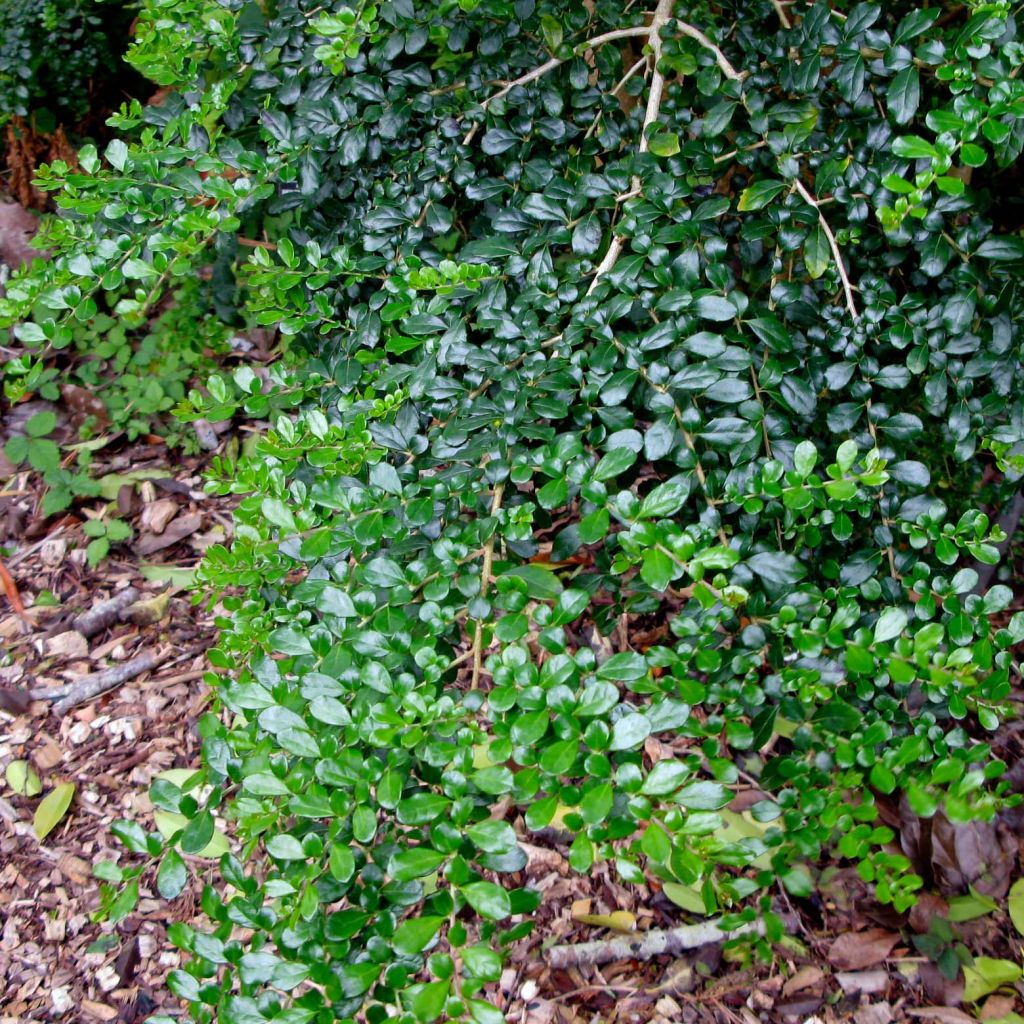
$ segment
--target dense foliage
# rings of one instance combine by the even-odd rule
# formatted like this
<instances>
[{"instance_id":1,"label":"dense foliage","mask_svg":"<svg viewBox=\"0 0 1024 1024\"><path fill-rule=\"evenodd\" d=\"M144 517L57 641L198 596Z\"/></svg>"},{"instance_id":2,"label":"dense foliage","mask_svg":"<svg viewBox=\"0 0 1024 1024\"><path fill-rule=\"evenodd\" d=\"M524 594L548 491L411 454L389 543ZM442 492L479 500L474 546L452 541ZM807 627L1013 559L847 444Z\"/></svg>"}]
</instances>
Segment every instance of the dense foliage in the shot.
<instances>
[{"instance_id":1,"label":"dense foliage","mask_svg":"<svg viewBox=\"0 0 1024 1024\"><path fill-rule=\"evenodd\" d=\"M610 859L624 883L659 885L688 913L723 914L726 926L761 918L774 937L773 887L808 897L823 850L854 862L882 899L906 909L921 883L878 818L878 800L903 798L905 815L991 818L1006 794L985 736L996 728L1010 690L1011 645L1024 637L1005 584L975 594L976 564L998 560L990 520L973 506L998 500L1024 440L1020 235L993 223L995 201L1024 144L1021 38L1008 4L657 3L474 0L326 7L315 1L152 0L131 60L172 91L160 107L129 106L115 120L127 139L42 174L66 215L46 233L57 257L12 282L2 312L24 344L58 347L108 312L137 327L172 284L211 265L211 306L229 322L278 327L288 356L267 379L243 363L182 405L183 416L266 418L270 426L249 459L217 462L210 486L242 495L233 546L210 551L204 581L225 605L202 768L187 780L157 782L152 802L182 822L169 843L126 822L117 828L132 850L162 857L158 886L170 898L186 883L185 855L217 851L216 814L239 842L201 901L213 931L178 925L172 937L192 958L170 981L200 1021L369 1020L462 1017L498 1024L502 1015L477 995L501 971L501 951L528 934L539 895L517 883L525 861L515 827L569 834L574 870ZM105 866L110 911L128 912L142 867ZM728 808L740 789L760 794L745 814Z\"/></svg>"},{"instance_id":2,"label":"dense foliage","mask_svg":"<svg viewBox=\"0 0 1024 1024\"><path fill-rule=\"evenodd\" d=\"M96 103L109 98L110 77L118 71L119 59L127 43L132 12L122 0L7 0L0 7L0 125L12 117L37 119L40 132L51 132L60 124L72 126L88 116ZM119 95L124 95L125 72L120 70Z\"/></svg>"}]
</instances>

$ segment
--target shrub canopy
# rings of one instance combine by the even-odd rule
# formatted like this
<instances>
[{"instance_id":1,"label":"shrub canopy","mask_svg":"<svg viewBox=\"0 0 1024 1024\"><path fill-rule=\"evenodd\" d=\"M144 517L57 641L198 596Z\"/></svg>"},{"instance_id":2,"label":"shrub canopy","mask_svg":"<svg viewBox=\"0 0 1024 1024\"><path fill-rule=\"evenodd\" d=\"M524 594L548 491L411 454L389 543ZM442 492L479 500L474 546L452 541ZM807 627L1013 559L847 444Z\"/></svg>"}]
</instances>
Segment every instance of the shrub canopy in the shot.
<instances>
[{"instance_id":1,"label":"shrub canopy","mask_svg":"<svg viewBox=\"0 0 1024 1024\"><path fill-rule=\"evenodd\" d=\"M129 324L142 324L168 286L208 264L210 306L230 322L278 328L290 356L267 381L244 363L192 396L184 415L266 417L271 427L245 461L217 463L211 487L242 494L233 546L212 549L202 573L227 610L215 651L217 714L204 719L205 764L186 787L158 785L153 802L189 819L178 841L186 854L204 851L221 812L242 845L202 901L214 933L179 926L173 937L193 958L170 982L200 1021L335 1020L398 1005L408 1019L502 1019L478 994L500 974L500 952L529 933L539 894L522 885L524 830L567 832L574 870L610 859L624 883L660 886L688 913L723 913L726 926L761 917L775 936L771 888L807 897L823 850L856 863L882 900L907 908L921 882L878 818L882 801L910 816L991 817L1003 799L1002 766L985 742L1009 696L1010 646L1024 635L1002 583L976 594L977 564L999 561L989 518L973 506L999 497L991 466L1013 475L1024 434L1020 275L1024 246L995 203L1024 143L1021 43L1007 4L700 4L475 0L324 7L315 0L150 2L131 60L172 91L159 107L127 107L116 120L126 139L43 173L66 215L46 233L57 257L12 283L3 311L25 344L53 345L110 306ZM185 871L175 850L163 853L164 894L174 895ZM148 848L140 829L120 826L136 850Z\"/></svg>"}]
</instances>

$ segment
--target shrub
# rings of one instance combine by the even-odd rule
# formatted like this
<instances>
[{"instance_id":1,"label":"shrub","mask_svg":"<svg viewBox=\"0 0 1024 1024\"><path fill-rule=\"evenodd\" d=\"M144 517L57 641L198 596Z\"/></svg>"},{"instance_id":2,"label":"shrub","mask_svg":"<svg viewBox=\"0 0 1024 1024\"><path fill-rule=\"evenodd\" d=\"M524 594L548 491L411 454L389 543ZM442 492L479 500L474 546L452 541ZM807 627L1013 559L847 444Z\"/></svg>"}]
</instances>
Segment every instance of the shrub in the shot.
<instances>
[{"instance_id":1,"label":"shrub","mask_svg":"<svg viewBox=\"0 0 1024 1024\"><path fill-rule=\"evenodd\" d=\"M118 12L122 33L129 26L123 8L110 4L86 4L79 0L9 0L0 11L0 124L12 115L27 119L35 114L46 117L51 131L61 122L77 122L89 114L92 89L90 83L99 68L112 65L117 56L113 48L116 43L109 37L115 28L111 12ZM110 23L104 24L104 13Z\"/></svg>"},{"instance_id":2,"label":"shrub","mask_svg":"<svg viewBox=\"0 0 1024 1024\"><path fill-rule=\"evenodd\" d=\"M134 851L161 857L159 891L173 898L188 876L181 855L207 851L220 814L239 843L201 899L213 931L179 924L171 937L191 958L170 983L200 1021L369 1019L502 1018L479 994L501 971L501 952L528 934L540 895L524 885L516 828L569 832L574 870L608 859L624 883L660 886L690 913L722 914L727 927L762 917L770 940L780 934L769 896L778 881L796 898L812 894L815 864L826 852L854 863L882 900L906 909L920 884L878 811L902 795L905 815L988 818L1009 798L988 742L1009 696L1010 647L1024 635L1003 583L976 594L976 563L997 563L999 534L974 506L1013 485L989 485L993 455L1009 471L1022 448L1021 237L993 230L993 202L1024 141L1021 44L1006 3L943 6L724 2L713 8L489 0L322 9L316 2L215 3L151 4L175 45L169 53L151 31L132 58L176 89L159 108L127 107L115 121L131 137L41 176L67 215L48 233L57 257L11 283L4 313L25 345L57 345L106 310L139 325L168 286L214 260L235 317L278 328L287 354L268 385L245 365L192 394L181 415L223 420L239 412L271 423L249 459L215 464L210 487L241 494L234 545L210 550L202 582L224 600L202 768L182 784L157 782L152 802L184 823L168 843L124 822L117 829ZM108 910L127 913L141 868L106 867ZM728 809L742 786L761 794L745 816Z\"/></svg>"},{"instance_id":3,"label":"shrub","mask_svg":"<svg viewBox=\"0 0 1024 1024\"><path fill-rule=\"evenodd\" d=\"M6 0L0 7L0 123L6 134L4 159L8 169L6 188L27 206L38 200L30 185L38 160L74 157L66 133L81 128L102 129L105 116L144 81L124 67L120 58L129 40L133 12L126 0Z\"/></svg>"}]
</instances>

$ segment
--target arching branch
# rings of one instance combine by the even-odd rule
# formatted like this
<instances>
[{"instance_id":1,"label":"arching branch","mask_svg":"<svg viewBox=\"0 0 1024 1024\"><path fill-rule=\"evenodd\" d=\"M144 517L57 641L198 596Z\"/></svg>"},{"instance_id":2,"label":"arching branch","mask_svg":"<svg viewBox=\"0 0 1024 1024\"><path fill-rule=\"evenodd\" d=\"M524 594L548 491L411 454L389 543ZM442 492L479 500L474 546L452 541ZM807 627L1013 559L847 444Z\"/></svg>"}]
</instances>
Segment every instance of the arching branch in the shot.
<instances>
[{"instance_id":1,"label":"arching branch","mask_svg":"<svg viewBox=\"0 0 1024 1024\"><path fill-rule=\"evenodd\" d=\"M857 320L859 315L854 299L853 288L846 270L838 243L832 230L821 210L818 202L797 178L794 182L794 188L798 193L817 213L819 221L829 243L830 248L838 269L844 292L847 308L853 320Z\"/></svg>"},{"instance_id":2,"label":"arching branch","mask_svg":"<svg viewBox=\"0 0 1024 1024\"><path fill-rule=\"evenodd\" d=\"M646 36L656 64L661 54L661 30L670 21L674 0L662 0L651 16L648 24L611 30L593 37L577 45L573 52L573 57L617 39ZM741 82L746 76L734 67L720 48L700 29L684 21L674 20L680 34L693 39L714 55L716 63L727 79ZM541 65L506 83L497 91L480 103L480 107L485 110L491 104L506 95L516 87L526 85L538 79L566 62L569 58L552 57ZM659 78L656 72L652 85L652 93L657 85L659 89L655 105L660 107L665 78ZM467 133L463 141L467 145L471 142L478 128L475 124Z\"/></svg>"}]
</instances>

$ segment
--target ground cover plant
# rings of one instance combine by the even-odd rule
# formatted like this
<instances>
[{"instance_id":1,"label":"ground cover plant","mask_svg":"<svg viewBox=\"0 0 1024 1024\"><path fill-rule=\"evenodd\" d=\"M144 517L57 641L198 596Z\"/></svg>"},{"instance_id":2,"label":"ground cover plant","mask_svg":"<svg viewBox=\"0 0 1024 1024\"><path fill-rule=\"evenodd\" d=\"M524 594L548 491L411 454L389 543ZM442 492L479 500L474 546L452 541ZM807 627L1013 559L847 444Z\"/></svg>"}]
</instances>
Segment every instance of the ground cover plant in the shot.
<instances>
[{"instance_id":1,"label":"ground cover plant","mask_svg":"<svg viewBox=\"0 0 1024 1024\"><path fill-rule=\"evenodd\" d=\"M268 377L243 364L182 401L179 415L216 421L242 412L271 424L248 458L217 462L209 486L241 495L233 546L209 551L201 582L225 604L200 770L153 786L154 805L184 818L169 840L126 821L116 829L133 853L160 858L159 891L171 899L187 884L186 856L216 853L218 817L234 839L201 903L213 931L178 925L172 938L191 958L170 980L198 1022L378 1020L502 1019L480 992L500 975L503 952L528 935L540 895L515 883L525 861L516 829L567 836L573 870L610 860L623 884L660 886L687 915L712 915L726 929L752 924L762 952L783 932L775 897L810 898L823 853L854 863L882 901L906 910L923 884L879 817L879 800L901 800L906 816L987 819L1012 799L988 740L1011 704L1012 647L1024 634L1005 583L979 588L977 567L997 563L1000 533L985 512L1015 489L1023 427L1019 227L996 202L1024 146L1024 91L1017 19L1008 4L573 3L493 0L342 6L168 0L145 5L132 61L170 91L159 107L128 106L114 119L125 138L40 174L65 214L46 233L55 258L12 280L0 312L41 359L102 316L139 328L168 289L210 267L212 317L279 330L285 356ZM129 913L143 862L103 868L108 913ZM730 807L738 792L757 795L743 815Z\"/></svg>"}]
</instances>

